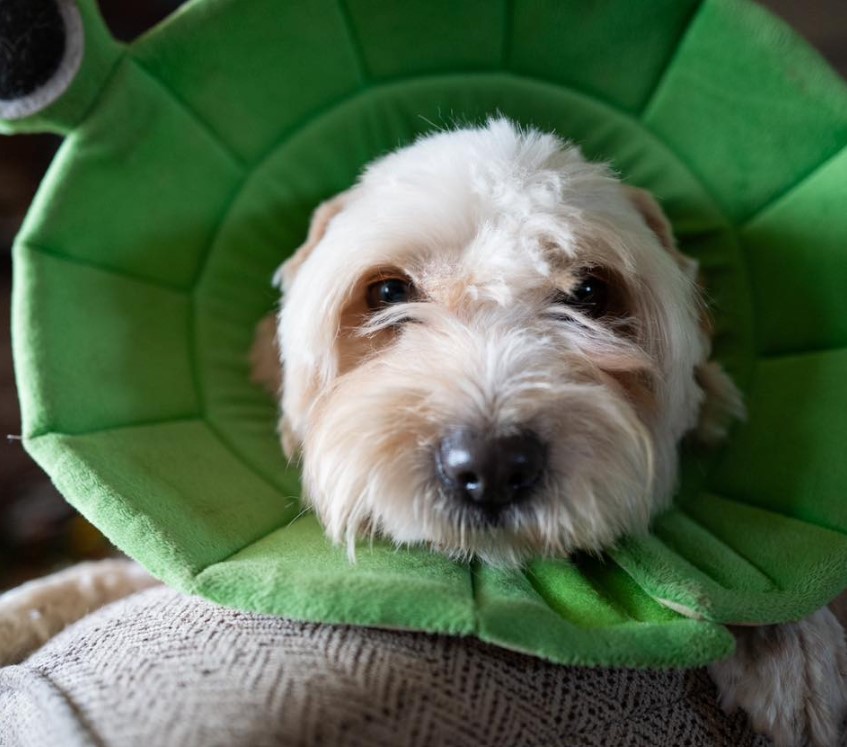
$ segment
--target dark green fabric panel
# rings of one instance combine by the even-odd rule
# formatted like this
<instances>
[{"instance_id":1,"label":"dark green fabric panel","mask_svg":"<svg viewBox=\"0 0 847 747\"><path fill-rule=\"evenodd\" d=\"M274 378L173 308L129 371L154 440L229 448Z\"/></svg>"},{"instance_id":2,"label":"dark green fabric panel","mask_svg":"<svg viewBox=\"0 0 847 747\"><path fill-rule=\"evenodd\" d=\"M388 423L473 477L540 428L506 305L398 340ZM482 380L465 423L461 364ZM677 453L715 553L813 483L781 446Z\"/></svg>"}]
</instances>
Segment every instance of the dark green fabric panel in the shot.
<instances>
[{"instance_id":1,"label":"dark green fabric panel","mask_svg":"<svg viewBox=\"0 0 847 747\"><path fill-rule=\"evenodd\" d=\"M257 322L277 307L280 293L270 285L274 271L305 234L309 208L302 207L294 221L288 212L289 201L268 180L250 179L239 193L227 214L219 219L219 227L194 291L192 352L197 364L198 387L207 419L240 457L287 495L299 495L298 469L288 466L276 435L277 407L266 391L249 383L250 370L249 357Z\"/></svg>"},{"instance_id":2,"label":"dark green fabric panel","mask_svg":"<svg viewBox=\"0 0 847 747\"><path fill-rule=\"evenodd\" d=\"M249 383L250 369L248 356L258 315L249 313L251 304L247 301L240 305L249 311L233 312L237 308L214 299L198 299L194 306L194 352L198 373L199 394L206 417L220 435L243 460L286 494L299 495L298 469L288 467L276 434L277 418L276 406L269 394L259 387ZM251 298L249 290L242 298Z\"/></svg>"},{"instance_id":3,"label":"dark green fabric panel","mask_svg":"<svg viewBox=\"0 0 847 747\"><path fill-rule=\"evenodd\" d=\"M196 578L196 590L205 596L231 606L290 616L297 619L370 625L410 627L435 632L466 634L474 631L475 616L469 567L415 548L399 551L386 543L377 542L371 547L364 543L359 546L355 563L351 564L344 549L331 546L314 516L308 514L281 524L279 528L225 561L207 568Z\"/></svg>"},{"instance_id":4,"label":"dark green fabric panel","mask_svg":"<svg viewBox=\"0 0 847 747\"><path fill-rule=\"evenodd\" d=\"M526 575L481 565L476 568L474 577L478 614L478 635L483 640L516 650L529 652L562 664L618 666L672 666L684 660L687 666L697 666L727 655L733 648L732 636L721 626L689 620L664 610L618 570L610 573L615 579L607 590L617 604L632 605L642 619L632 617L629 609L620 607L622 622L608 624L608 618L600 618L605 624L581 628L560 617L536 591Z\"/></svg>"},{"instance_id":5,"label":"dark green fabric panel","mask_svg":"<svg viewBox=\"0 0 847 747\"><path fill-rule=\"evenodd\" d=\"M652 0L648 3L629 0L597 0L587 3L582 0L514 0L513 23L509 43L509 67L519 73L557 82L597 96L615 106L636 113L641 110L672 59L677 46L701 0Z\"/></svg>"},{"instance_id":6,"label":"dark green fabric panel","mask_svg":"<svg viewBox=\"0 0 847 747\"><path fill-rule=\"evenodd\" d=\"M712 341L714 356L724 367L735 383L746 393L754 369L755 337L757 323L750 295L749 267L745 253L734 229L729 228L700 235L679 237L679 245L682 251L699 262L701 288L708 305L708 311L712 326Z\"/></svg>"},{"instance_id":7,"label":"dark green fabric panel","mask_svg":"<svg viewBox=\"0 0 847 747\"><path fill-rule=\"evenodd\" d=\"M53 475L58 488L81 513L106 532L108 537L121 549L142 562L153 574L187 591L192 591L192 577L204 568L218 562L295 517L300 509L296 499L282 494L244 466L201 420L184 421L104 431L89 435L69 436L51 434L28 440L27 447L40 464ZM76 470L61 469L71 458L76 463Z\"/></svg>"},{"instance_id":8,"label":"dark green fabric panel","mask_svg":"<svg viewBox=\"0 0 847 747\"><path fill-rule=\"evenodd\" d=\"M190 5L134 45L132 55L166 85L245 161L254 161L284 132L307 116L360 86L357 59L341 7L335 0L250 0L248 9L230 0L212 0Z\"/></svg>"},{"instance_id":9,"label":"dark green fabric panel","mask_svg":"<svg viewBox=\"0 0 847 747\"><path fill-rule=\"evenodd\" d=\"M387 2L383 0L343 0L350 14L355 39L361 49L363 68L368 77L383 78L445 72L499 68L503 62L508 3L485 0L430 0L424 3ZM424 29L438 29L437 33L427 33Z\"/></svg>"},{"instance_id":10,"label":"dark green fabric panel","mask_svg":"<svg viewBox=\"0 0 847 747\"><path fill-rule=\"evenodd\" d=\"M731 449L727 449L709 481L716 492L817 525L847 532L847 502L844 498L847 481L847 461L844 457L847 440L847 349L825 352L783 356L761 360L756 370L753 388L748 400L749 421L736 430Z\"/></svg>"},{"instance_id":11,"label":"dark green fabric panel","mask_svg":"<svg viewBox=\"0 0 847 747\"><path fill-rule=\"evenodd\" d=\"M735 0L706 0L679 48L672 65L644 117L644 122L690 164L729 214L738 220L747 217L786 190L847 143L847 88L842 80L785 26L756 5Z\"/></svg>"},{"instance_id":12,"label":"dark green fabric panel","mask_svg":"<svg viewBox=\"0 0 847 747\"><path fill-rule=\"evenodd\" d=\"M61 259L19 243L15 250L15 281L17 288L15 308L15 362L21 397L24 436L32 436L47 432L78 433L120 425L190 416L198 412L190 352L186 345L190 308L189 299L183 294Z\"/></svg>"},{"instance_id":13,"label":"dark green fabric panel","mask_svg":"<svg viewBox=\"0 0 847 747\"><path fill-rule=\"evenodd\" d=\"M562 559L545 559L532 561L523 572L535 592L544 600L547 605L568 622L581 628L593 628L632 622L656 622L677 620L678 615L657 603L649 597L630 587L632 581L612 563L592 558L579 556L573 561Z\"/></svg>"},{"instance_id":14,"label":"dark green fabric panel","mask_svg":"<svg viewBox=\"0 0 847 747\"><path fill-rule=\"evenodd\" d=\"M83 22L84 36L84 51L79 71L67 90L59 99L42 111L20 120L7 121L0 118L0 134L52 131L65 134L80 123L98 102L100 91L107 82L124 50L123 45L112 39L101 17L95 0L75 0Z\"/></svg>"},{"instance_id":15,"label":"dark green fabric panel","mask_svg":"<svg viewBox=\"0 0 847 747\"><path fill-rule=\"evenodd\" d=\"M725 498L705 493L699 500L687 503L685 509L694 520L721 540L741 558L768 578L775 588L785 594L792 604L802 603L810 612L814 607L816 594L810 590L822 581L830 586L830 592L833 597L843 589L837 578L839 568L843 569L843 554L847 544L847 532L826 530L817 522L799 521L777 513L768 508L764 510ZM734 578L730 587L740 591L748 588ZM758 589L750 588L751 594L759 593Z\"/></svg>"},{"instance_id":16,"label":"dark green fabric panel","mask_svg":"<svg viewBox=\"0 0 847 747\"><path fill-rule=\"evenodd\" d=\"M245 189L258 190L249 183L254 180L277 181L273 196L241 196L227 220L238 220L238 211L249 208L251 200L280 200L279 229L293 235L292 241L282 240L286 247L297 245L302 238L309 213L317 202L350 185L364 164L435 126L447 126L457 123L482 123L496 111L578 142L590 158L610 160L629 182L646 187L658 195L682 238L726 229L727 220L685 165L659 140L643 129L638 121L600 102L550 84L506 74L481 73L428 77L374 87L333 107L287 138L252 173Z\"/></svg>"},{"instance_id":17,"label":"dark green fabric panel","mask_svg":"<svg viewBox=\"0 0 847 747\"><path fill-rule=\"evenodd\" d=\"M847 261L847 229L844 224L844 216L847 211L847 149L844 149L743 229L742 236L750 267L750 292L756 308L758 350L766 354L847 346L847 284L844 277L844 268Z\"/></svg>"},{"instance_id":18,"label":"dark green fabric panel","mask_svg":"<svg viewBox=\"0 0 847 747\"><path fill-rule=\"evenodd\" d=\"M215 226L242 174L218 144L150 77L126 60L113 78L98 107L66 141L24 223L19 239L82 261L179 288L189 288L200 267Z\"/></svg>"}]
</instances>

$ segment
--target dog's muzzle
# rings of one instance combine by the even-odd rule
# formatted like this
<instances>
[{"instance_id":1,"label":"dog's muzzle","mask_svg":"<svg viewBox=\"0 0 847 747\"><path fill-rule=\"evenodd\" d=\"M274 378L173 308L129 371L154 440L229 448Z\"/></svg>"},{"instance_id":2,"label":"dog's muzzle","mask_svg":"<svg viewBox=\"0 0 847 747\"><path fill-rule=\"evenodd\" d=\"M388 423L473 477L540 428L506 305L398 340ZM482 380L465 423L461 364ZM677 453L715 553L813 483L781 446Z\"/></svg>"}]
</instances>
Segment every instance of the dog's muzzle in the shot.
<instances>
[{"instance_id":1,"label":"dog's muzzle","mask_svg":"<svg viewBox=\"0 0 847 747\"><path fill-rule=\"evenodd\" d=\"M539 482L547 463L547 448L532 431L508 436L495 436L472 429L452 430L440 443L436 453L436 471L442 486L449 495L494 516L508 506L526 500Z\"/></svg>"}]
</instances>

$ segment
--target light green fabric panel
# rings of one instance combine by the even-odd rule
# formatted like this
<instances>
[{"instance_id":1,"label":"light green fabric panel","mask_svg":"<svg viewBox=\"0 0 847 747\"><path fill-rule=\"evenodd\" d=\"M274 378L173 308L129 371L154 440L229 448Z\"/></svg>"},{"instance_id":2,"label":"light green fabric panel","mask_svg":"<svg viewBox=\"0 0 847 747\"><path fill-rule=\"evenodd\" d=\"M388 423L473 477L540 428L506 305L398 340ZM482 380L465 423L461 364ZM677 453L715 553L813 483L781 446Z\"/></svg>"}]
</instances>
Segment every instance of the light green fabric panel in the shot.
<instances>
[{"instance_id":1,"label":"light green fabric panel","mask_svg":"<svg viewBox=\"0 0 847 747\"><path fill-rule=\"evenodd\" d=\"M416 548L398 551L384 542L358 548L356 564L350 565L343 549L330 547L314 517L309 514L277 530L220 564L210 566L196 577L196 590L214 600L244 608L295 616L299 619L406 627L441 633L474 634L486 641L564 663L645 666L665 666L683 659L693 665L727 654L732 645L731 636L721 627L684 619L652 600L615 567L592 562L590 570L576 569L567 561L534 562L525 572L458 563Z\"/></svg>"},{"instance_id":2,"label":"light green fabric panel","mask_svg":"<svg viewBox=\"0 0 847 747\"><path fill-rule=\"evenodd\" d=\"M152 422L195 415L200 410L194 387L192 357L184 342L190 319L190 299L178 292L73 262L18 242L15 251L15 283L30 290L25 296L17 295L14 311L16 323L28 329L27 338L15 337L16 374L21 387L24 437L30 437L49 432L78 433L140 422Z\"/></svg>"},{"instance_id":3,"label":"light green fabric panel","mask_svg":"<svg viewBox=\"0 0 847 747\"><path fill-rule=\"evenodd\" d=\"M87 435L48 434L27 440L27 447L39 463L52 474L60 491L94 524L120 530L109 532L120 548L145 564L154 574L187 591L193 590L193 577L204 568L218 562L277 527L290 522L300 511L296 496L286 496L243 464L204 422L188 419L145 426L110 429ZM71 459L77 469L62 469Z\"/></svg>"},{"instance_id":4,"label":"light green fabric panel","mask_svg":"<svg viewBox=\"0 0 847 747\"><path fill-rule=\"evenodd\" d=\"M847 287L844 276L844 266L847 261L847 231L844 225L844 216L847 211L847 147L804 179L801 183L744 227L741 235L749 262L751 295L755 305L757 348L766 355L847 346Z\"/></svg>"},{"instance_id":5,"label":"light green fabric panel","mask_svg":"<svg viewBox=\"0 0 847 747\"><path fill-rule=\"evenodd\" d=\"M847 143L847 89L838 75L824 65L814 51L797 42L790 29L775 21L759 6L734 0L706 0L677 50L674 60L644 116L644 122L687 162L732 218L745 219L781 194Z\"/></svg>"},{"instance_id":6,"label":"light green fabric panel","mask_svg":"<svg viewBox=\"0 0 847 747\"><path fill-rule=\"evenodd\" d=\"M612 553L614 558L649 595L697 617L741 624L762 624L774 619L785 620L797 619L818 607L820 595L831 600L843 589L844 552L847 547L847 535L781 514L710 494L704 493L660 518L649 538L628 542Z\"/></svg>"},{"instance_id":7,"label":"light green fabric panel","mask_svg":"<svg viewBox=\"0 0 847 747\"><path fill-rule=\"evenodd\" d=\"M133 46L132 54L149 72L168 86L181 101L245 162L253 162L285 132L316 111L356 89L360 82L357 60L341 5L334 0L250 0L233 13L233 4L227 0L212 0L184 9Z\"/></svg>"},{"instance_id":8,"label":"light green fabric panel","mask_svg":"<svg viewBox=\"0 0 847 747\"><path fill-rule=\"evenodd\" d=\"M124 61L112 79L98 106L64 144L22 228L19 240L85 262L178 288L190 288L215 228L211 215L222 213L242 174L229 156L184 110L174 103L169 93L130 61Z\"/></svg>"},{"instance_id":9,"label":"light green fabric panel","mask_svg":"<svg viewBox=\"0 0 847 747\"><path fill-rule=\"evenodd\" d=\"M196 579L197 590L213 599L251 609L297 616L304 619L417 628L457 634L470 634L476 629L470 569L466 566L421 550L399 551L383 543L358 548L356 563L351 564L345 549L331 546L313 515L309 514L281 525L278 529L219 564L206 568Z\"/></svg>"}]
</instances>

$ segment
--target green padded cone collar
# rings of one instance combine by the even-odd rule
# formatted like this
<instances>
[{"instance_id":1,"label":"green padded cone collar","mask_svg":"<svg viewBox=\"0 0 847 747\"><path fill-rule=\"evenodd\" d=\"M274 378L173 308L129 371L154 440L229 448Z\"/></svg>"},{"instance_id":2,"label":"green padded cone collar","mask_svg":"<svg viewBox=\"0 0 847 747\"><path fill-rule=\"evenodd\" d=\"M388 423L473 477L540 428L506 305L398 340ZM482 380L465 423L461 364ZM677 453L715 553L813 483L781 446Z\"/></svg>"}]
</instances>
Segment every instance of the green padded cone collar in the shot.
<instances>
[{"instance_id":1,"label":"green padded cone collar","mask_svg":"<svg viewBox=\"0 0 847 747\"><path fill-rule=\"evenodd\" d=\"M847 93L843 84L806 45L755 5L729 0L582 3L577 0L251 1L195 0L131 46L110 39L91 0L80 0L86 49L77 75L64 96L29 116L0 124L5 132L47 129L68 133L16 241L13 333L26 446L70 501L119 546L168 583L227 605L299 618L462 634L566 663L651 666L700 664L728 653L733 642L719 622L768 623L804 616L847 585L847 292ZM746 393L750 419L717 455L685 454L680 494L649 536L626 541L602 559L544 560L516 572L456 563L422 550L361 547L357 565L327 543L313 516L300 509L298 475L280 456L273 405L248 382L247 355L255 324L277 301L268 281L277 265L302 241L310 212L320 201L350 185L365 163L436 125L483 120L494 112L576 140L590 157L610 160L627 180L660 197L684 250L702 264L716 316L716 354Z\"/></svg>"}]
</instances>

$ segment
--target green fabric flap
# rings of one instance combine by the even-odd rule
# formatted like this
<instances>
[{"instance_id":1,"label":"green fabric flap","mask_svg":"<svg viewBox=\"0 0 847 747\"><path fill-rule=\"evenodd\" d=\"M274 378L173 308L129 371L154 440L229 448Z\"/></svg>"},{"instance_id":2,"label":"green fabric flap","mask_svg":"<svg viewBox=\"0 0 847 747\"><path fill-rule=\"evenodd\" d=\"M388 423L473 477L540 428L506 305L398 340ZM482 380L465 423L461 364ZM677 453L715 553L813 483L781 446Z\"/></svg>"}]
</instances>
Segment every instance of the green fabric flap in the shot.
<instances>
[{"instance_id":1,"label":"green fabric flap","mask_svg":"<svg viewBox=\"0 0 847 747\"><path fill-rule=\"evenodd\" d=\"M799 181L847 143L847 89L842 79L822 62L815 51L800 42L788 28L774 21L760 6L735 0L711 0L704 2L678 48L672 63L645 112L644 121L676 152L684 155L692 170L734 219L746 219Z\"/></svg>"},{"instance_id":2,"label":"green fabric flap","mask_svg":"<svg viewBox=\"0 0 847 747\"><path fill-rule=\"evenodd\" d=\"M19 241L14 250L15 287L30 287L33 292L16 295L14 307L15 323L30 331L15 340L16 375L20 384L24 432L29 438L50 432L83 433L134 423L159 421L200 415L200 406L193 380L193 360L184 339L191 323L191 300L186 294L74 262Z\"/></svg>"},{"instance_id":3,"label":"green fabric flap","mask_svg":"<svg viewBox=\"0 0 847 747\"><path fill-rule=\"evenodd\" d=\"M350 35L342 5L334 0L250 0L248 11L242 6L236 11L232 2L195 2L152 31L130 51L134 59L165 85L245 162L254 162L282 134L296 127L313 112L355 92L360 84L359 65L354 41Z\"/></svg>"},{"instance_id":4,"label":"green fabric flap","mask_svg":"<svg viewBox=\"0 0 847 747\"><path fill-rule=\"evenodd\" d=\"M843 273L847 240L843 216L847 206L847 148L844 148L741 228L741 236L749 257L751 299L755 306L758 352L767 355L842 347L847 347L847 295ZM808 227L814 227L813 236Z\"/></svg>"},{"instance_id":5,"label":"green fabric flap","mask_svg":"<svg viewBox=\"0 0 847 747\"><path fill-rule=\"evenodd\" d=\"M126 49L108 39L91 1L83 0L87 53L76 82L49 110L17 123L0 123L4 132L48 127L69 133L32 206L15 248L14 347L26 446L72 503L126 551L167 582L224 604L311 620L399 627L466 635L566 663L647 666L696 665L725 654L733 643L720 622L780 622L810 613L847 584L847 475L842 454L847 438L847 261L843 239L847 232L847 96L844 85L802 42L759 8L738 0L585 3L524 0L502 3L195 0ZM274 268L302 241L310 213L320 201L349 185L368 161L434 127L482 120L495 112L576 140L590 157L610 160L628 182L651 189L662 201L684 250L701 262L716 316L715 353L745 391L751 416L713 455L687 450L676 506L657 520L650 536L628 540L604 558L537 561L518 571L458 564L438 555L376 543L360 547L356 564L327 542L314 517L302 510L296 465L286 464L275 437L275 406L249 382L247 357L255 323L277 303L269 282Z\"/></svg>"},{"instance_id":6,"label":"green fabric flap","mask_svg":"<svg viewBox=\"0 0 847 747\"><path fill-rule=\"evenodd\" d=\"M221 561L300 514L296 481L284 491L249 470L204 421L188 418L150 425L118 427L84 435L49 434L27 439L27 449L54 480L66 498L96 524L105 527L127 553L138 559L158 577L189 592L193 589L193 577L207 567Z\"/></svg>"}]
</instances>

